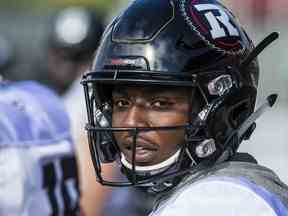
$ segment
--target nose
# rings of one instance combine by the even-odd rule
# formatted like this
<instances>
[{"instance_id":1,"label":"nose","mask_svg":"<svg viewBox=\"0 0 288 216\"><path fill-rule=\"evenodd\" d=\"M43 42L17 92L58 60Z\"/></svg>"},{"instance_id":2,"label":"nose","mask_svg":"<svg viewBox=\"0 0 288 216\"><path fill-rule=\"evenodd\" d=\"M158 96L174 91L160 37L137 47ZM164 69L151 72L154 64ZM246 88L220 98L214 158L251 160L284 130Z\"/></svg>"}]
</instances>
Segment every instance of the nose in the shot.
<instances>
[{"instance_id":1,"label":"nose","mask_svg":"<svg viewBox=\"0 0 288 216\"><path fill-rule=\"evenodd\" d=\"M125 117L124 123L126 127L143 127L147 126L147 121L145 108L144 107L135 105L136 106L132 106L127 112L126 119Z\"/></svg>"}]
</instances>

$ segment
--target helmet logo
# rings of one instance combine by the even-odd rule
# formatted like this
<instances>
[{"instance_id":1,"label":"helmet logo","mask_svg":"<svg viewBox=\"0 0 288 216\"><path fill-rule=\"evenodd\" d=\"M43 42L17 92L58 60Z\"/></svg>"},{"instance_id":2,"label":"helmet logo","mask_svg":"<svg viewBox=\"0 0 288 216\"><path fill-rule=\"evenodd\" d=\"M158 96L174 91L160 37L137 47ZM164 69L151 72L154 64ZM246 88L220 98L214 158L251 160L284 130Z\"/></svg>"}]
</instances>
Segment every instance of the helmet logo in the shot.
<instances>
[{"instance_id":1,"label":"helmet logo","mask_svg":"<svg viewBox=\"0 0 288 216\"><path fill-rule=\"evenodd\" d=\"M192 30L198 34L206 43L212 47L217 49L231 54L241 52L243 48L241 41L242 37L242 33L231 13L224 7L216 1L205 1L208 3L199 3L202 1L196 0L181 0L181 4L180 6L183 17L184 16L185 20Z\"/></svg>"},{"instance_id":2,"label":"helmet logo","mask_svg":"<svg viewBox=\"0 0 288 216\"><path fill-rule=\"evenodd\" d=\"M107 59L106 63L105 61L106 66L110 66L129 67L136 67L143 70L147 69L147 64L144 58L138 57L118 57L114 58Z\"/></svg>"},{"instance_id":3,"label":"helmet logo","mask_svg":"<svg viewBox=\"0 0 288 216\"><path fill-rule=\"evenodd\" d=\"M237 30L230 22L229 16L219 7L215 5L211 4L199 4L194 6L199 12L203 12L205 17L207 20L211 28L210 31L211 35L213 39L224 37L228 36L227 35L228 34L232 36L239 36L239 34ZM220 24L222 24L226 28L228 32L226 33L224 29ZM220 15L215 15L217 14L212 12L216 10L219 14ZM193 14L192 10L191 12L191 16Z\"/></svg>"}]
</instances>

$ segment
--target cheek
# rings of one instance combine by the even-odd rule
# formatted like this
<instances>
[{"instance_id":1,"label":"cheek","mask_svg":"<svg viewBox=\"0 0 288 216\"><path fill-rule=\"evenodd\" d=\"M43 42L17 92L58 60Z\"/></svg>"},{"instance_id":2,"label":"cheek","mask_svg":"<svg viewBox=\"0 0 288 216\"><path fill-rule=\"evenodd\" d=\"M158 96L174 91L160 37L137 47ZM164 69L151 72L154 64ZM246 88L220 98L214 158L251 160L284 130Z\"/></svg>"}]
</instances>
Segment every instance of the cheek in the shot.
<instances>
[{"instance_id":1,"label":"cheek","mask_svg":"<svg viewBox=\"0 0 288 216\"><path fill-rule=\"evenodd\" d=\"M185 131L186 130L182 129L181 130L160 131L154 133L154 139L158 145L159 147L157 162L161 162L167 159L173 155L179 148L180 146L184 144ZM153 126L169 126L182 125L187 123L188 122L188 118L187 111L182 110L184 111L182 112L177 112L166 114L162 114L160 117L158 113L158 121L154 121L152 122Z\"/></svg>"},{"instance_id":2,"label":"cheek","mask_svg":"<svg viewBox=\"0 0 288 216\"><path fill-rule=\"evenodd\" d=\"M125 118L125 115L119 115L116 114L112 115L112 127L120 127L118 128L124 127L123 122ZM115 139L117 142L121 142L125 140L123 139L128 136L128 132L113 132L113 135ZM119 148L122 149L122 147L123 146L119 145Z\"/></svg>"},{"instance_id":3,"label":"cheek","mask_svg":"<svg viewBox=\"0 0 288 216\"><path fill-rule=\"evenodd\" d=\"M156 137L155 135L159 148L159 152L158 150L159 156L159 160L162 161L168 158L174 154L184 142L184 130L176 130L178 131L159 132Z\"/></svg>"},{"instance_id":4,"label":"cheek","mask_svg":"<svg viewBox=\"0 0 288 216\"><path fill-rule=\"evenodd\" d=\"M121 113L113 111L112 118L112 127L123 127L125 122L125 119L127 119L127 117L126 113L122 112Z\"/></svg>"},{"instance_id":5,"label":"cheek","mask_svg":"<svg viewBox=\"0 0 288 216\"><path fill-rule=\"evenodd\" d=\"M172 149L182 144L184 140L184 130L176 130L178 131L173 131L161 132L158 134L159 142L158 142L161 146L161 148L166 149L172 148L170 149Z\"/></svg>"},{"instance_id":6,"label":"cheek","mask_svg":"<svg viewBox=\"0 0 288 216\"><path fill-rule=\"evenodd\" d=\"M187 111L180 112L176 111L175 112L163 113L150 113L149 117L148 115L149 122L151 126L169 126L182 125L186 123L187 123L188 119Z\"/></svg>"}]
</instances>

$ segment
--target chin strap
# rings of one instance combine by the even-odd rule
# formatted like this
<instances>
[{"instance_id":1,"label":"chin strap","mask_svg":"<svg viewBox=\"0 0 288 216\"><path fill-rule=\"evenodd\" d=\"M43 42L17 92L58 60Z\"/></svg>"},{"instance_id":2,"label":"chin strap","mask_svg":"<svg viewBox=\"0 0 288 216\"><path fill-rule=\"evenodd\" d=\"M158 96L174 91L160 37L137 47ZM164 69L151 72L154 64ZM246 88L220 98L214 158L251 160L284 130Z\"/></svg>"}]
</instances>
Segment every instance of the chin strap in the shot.
<instances>
[{"instance_id":1,"label":"chin strap","mask_svg":"<svg viewBox=\"0 0 288 216\"><path fill-rule=\"evenodd\" d=\"M266 111L274 105L277 99L277 94L272 94L267 97L265 102L243 122L238 128L231 132L231 133L226 140L223 146L223 151L222 155L218 156L216 156L216 160L217 162L221 162L225 160L232 155L234 155L237 150L239 145L242 140L248 140L252 134L256 127L256 125L255 121Z\"/></svg>"},{"instance_id":2,"label":"chin strap","mask_svg":"<svg viewBox=\"0 0 288 216\"><path fill-rule=\"evenodd\" d=\"M237 136L239 140L247 136L245 132L249 132L251 136L251 131L250 133L249 130L253 124L255 124L256 119L258 119L267 109L272 107L275 103L277 99L278 95L276 94L272 94L267 97L265 102L254 112L241 124L237 131Z\"/></svg>"}]
</instances>

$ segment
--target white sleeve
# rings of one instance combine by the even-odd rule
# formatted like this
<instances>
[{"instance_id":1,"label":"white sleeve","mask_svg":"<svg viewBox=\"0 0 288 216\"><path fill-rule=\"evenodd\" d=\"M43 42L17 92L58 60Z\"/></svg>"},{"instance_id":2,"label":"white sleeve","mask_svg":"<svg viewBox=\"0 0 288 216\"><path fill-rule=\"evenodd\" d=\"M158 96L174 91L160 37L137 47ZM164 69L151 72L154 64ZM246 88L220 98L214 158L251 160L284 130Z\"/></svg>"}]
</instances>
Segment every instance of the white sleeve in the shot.
<instances>
[{"instance_id":1,"label":"white sleeve","mask_svg":"<svg viewBox=\"0 0 288 216\"><path fill-rule=\"evenodd\" d=\"M25 170L17 149L6 148L8 149L0 149L0 215L4 215L15 216L21 215L23 207L24 189L24 184L26 176Z\"/></svg>"},{"instance_id":2,"label":"white sleeve","mask_svg":"<svg viewBox=\"0 0 288 216\"><path fill-rule=\"evenodd\" d=\"M85 129L85 125L87 121L86 108L84 93L82 85L80 84L81 80L80 76L78 79L74 81L72 85L68 90L62 97L66 108L66 110L69 116L71 128L71 133L73 137L74 140L79 140L79 137L86 132ZM77 98L77 100L74 99Z\"/></svg>"},{"instance_id":3,"label":"white sleeve","mask_svg":"<svg viewBox=\"0 0 288 216\"><path fill-rule=\"evenodd\" d=\"M233 181L218 179L209 179L211 180L202 181L188 186L181 191L177 192L174 196L156 211L152 216L192 216L196 215L207 216L254 216L258 215L265 216L281 216L288 215L287 209L285 208L278 210L273 207L273 203L271 205L264 195L256 192L248 186L237 182L238 181ZM277 199L276 199L272 201L277 203Z\"/></svg>"}]
</instances>

